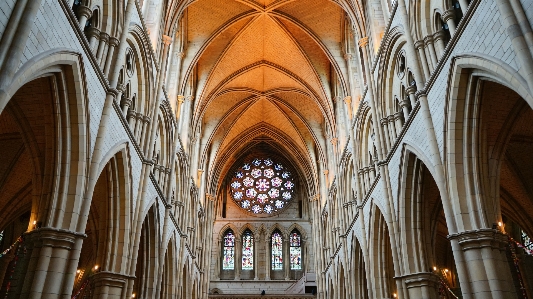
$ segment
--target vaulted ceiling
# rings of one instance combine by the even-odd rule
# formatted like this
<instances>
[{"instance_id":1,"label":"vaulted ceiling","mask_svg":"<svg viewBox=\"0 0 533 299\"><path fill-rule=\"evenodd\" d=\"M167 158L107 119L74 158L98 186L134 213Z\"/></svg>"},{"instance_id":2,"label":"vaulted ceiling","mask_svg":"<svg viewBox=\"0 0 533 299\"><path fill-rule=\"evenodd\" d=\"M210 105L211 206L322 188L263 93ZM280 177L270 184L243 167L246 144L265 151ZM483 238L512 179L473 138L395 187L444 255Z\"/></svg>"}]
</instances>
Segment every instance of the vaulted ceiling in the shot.
<instances>
[{"instance_id":1,"label":"vaulted ceiling","mask_svg":"<svg viewBox=\"0 0 533 299\"><path fill-rule=\"evenodd\" d=\"M199 0L192 3L185 11L186 33L185 78L195 77L196 82L193 121L196 132L200 132L202 161L208 160L212 170L217 162L221 168L228 167L227 160L234 160L247 144L259 139L272 143L285 155L294 159L298 156L309 162L318 160L323 154L325 146L324 130L334 130L336 125L332 100L339 86L345 87L343 76L345 65L341 46L344 18L341 7L328 0Z\"/></svg>"}]
</instances>

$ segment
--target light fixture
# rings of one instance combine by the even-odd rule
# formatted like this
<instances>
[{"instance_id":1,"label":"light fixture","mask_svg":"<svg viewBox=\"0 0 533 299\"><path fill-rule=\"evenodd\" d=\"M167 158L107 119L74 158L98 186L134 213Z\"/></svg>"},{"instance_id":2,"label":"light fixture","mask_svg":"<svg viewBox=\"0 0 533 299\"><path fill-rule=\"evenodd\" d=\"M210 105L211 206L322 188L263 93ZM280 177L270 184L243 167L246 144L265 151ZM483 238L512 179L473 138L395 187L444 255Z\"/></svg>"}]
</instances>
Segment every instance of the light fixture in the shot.
<instances>
[{"instance_id":1,"label":"light fixture","mask_svg":"<svg viewBox=\"0 0 533 299\"><path fill-rule=\"evenodd\" d=\"M397 298L397 294L395 293L393 293L393 297L396 298Z\"/></svg>"},{"instance_id":2,"label":"light fixture","mask_svg":"<svg viewBox=\"0 0 533 299\"><path fill-rule=\"evenodd\" d=\"M433 270L436 271L437 269L436 265L435 267L434 265Z\"/></svg>"},{"instance_id":3,"label":"light fixture","mask_svg":"<svg viewBox=\"0 0 533 299\"><path fill-rule=\"evenodd\" d=\"M95 271L99 269L99 266L97 265L95 265L94 268Z\"/></svg>"},{"instance_id":4,"label":"light fixture","mask_svg":"<svg viewBox=\"0 0 533 299\"><path fill-rule=\"evenodd\" d=\"M136 294L134 292L131 297L134 298L136 297Z\"/></svg>"},{"instance_id":5,"label":"light fixture","mask_svg":"<svg viewBox=\"0 0 533 299\"><path fill-rule=\"evenodd\" d=\"M78 274L82 271L78 269L76 272Z\"/></svg>"},{"instance_id":6,"label":"light fixture","mask_svg":"<svg viewBox=\"0 0 533 299\"><path fill-rule=\"evenodd\" d=\"M498 223L499 228L500 227L504 226L503 225L503 224L500 220Z\"/></svg>"}]
</instances>

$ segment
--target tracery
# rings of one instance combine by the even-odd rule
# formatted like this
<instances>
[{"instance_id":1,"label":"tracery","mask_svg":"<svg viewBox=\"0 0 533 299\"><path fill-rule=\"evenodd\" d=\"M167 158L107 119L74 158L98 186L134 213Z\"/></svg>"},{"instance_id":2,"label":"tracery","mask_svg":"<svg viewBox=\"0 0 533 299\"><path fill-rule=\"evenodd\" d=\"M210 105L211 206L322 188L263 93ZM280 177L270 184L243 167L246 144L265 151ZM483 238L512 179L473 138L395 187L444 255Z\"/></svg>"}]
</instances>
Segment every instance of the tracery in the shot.
<instances>
[{"instance_id":1,"label":"tracery","mask_svg":"<svg viewBox=\"0 0 533 299\"><path fill-rule=\"evenodd\" d=\"M248 161L236 171L231 183L231 193L234 200L239 207L255 214L273 214L283 209L294 196L295 184L291 173L282 163L276 162L271 158L268 157L264 158L256 158L251 161Z\"/></svg>"}]
</instances>

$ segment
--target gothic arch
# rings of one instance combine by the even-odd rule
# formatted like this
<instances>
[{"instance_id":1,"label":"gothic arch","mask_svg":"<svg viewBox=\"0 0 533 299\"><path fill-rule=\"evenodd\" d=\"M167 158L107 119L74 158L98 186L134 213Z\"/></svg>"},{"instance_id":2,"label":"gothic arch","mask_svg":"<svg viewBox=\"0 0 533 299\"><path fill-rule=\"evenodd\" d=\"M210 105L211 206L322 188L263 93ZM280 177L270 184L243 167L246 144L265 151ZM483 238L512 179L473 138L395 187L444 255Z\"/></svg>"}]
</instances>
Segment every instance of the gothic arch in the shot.
<instances>
[{"instance_id":1,"label":"gothic arch","mask_svg":"<svg viewBox=\"0 0 533 299\"><path fill-rule=\"evenodd\" d=\"M498 166L490 171L486 167L481 173L479 168L486 163L479 160L481 148L474 144L480 138L479 131L479 112L478 106L481 100L477 88L484 81L491 81L513 89L533 108L533 99L527 92L526 84L516 71L512 71L510 67L491 58L467 55L453 59L449 80L449 88L447 92L445 134L444 138L446 144L444 157L449 179L460 180L466 183L448 187L458 227L465 230L491 227L492 223L501 221L497 195L498 191L485 184L479 185L483 182L489 182L489 175L493 178L499 174ZM488 196L482 196L472 190L484 190ZM465 208L481 212L475 214L469 213ZM465 200L466 204L458 202L459 198ZM467 213L467 217L462 216L463 213ZM449 130L452 126L456 130Z\"/></svg>"},{"instance_id":2,"label":"gothic arch","mask_svg":"<svg viewBox=\"0 0 533 299\"><path fill-rule=\"evenodd\" d=\"M49 78L55 87L55 93L50 108L46 110L58 117L51 118L48 129L55 133L47 137L51 151L45 154L48 159L41 161L46 163L42 177L48 179L41 184L53 184L59 193L55 194L45 186L35 194L31 220L41 222L43 227L55 227L75 230L73 225L76 221L77 207L69 204L81 200L78 196L83 196L87 182L85 181L88 164L89 141L90 135L88 128L89 118L87 103L87 92L84 79L83 64L78 53L62 50L56 50L43 53L29 60L19 68L11 82L0 97L0 112L4 112L6 106L15 94L26 84L42 78ZM49 206L54 201L55 207ZM53 174L64 174L60 177ZM78 165L78 167L70 167L70 165ZM39 162L34 159L34 164ZM35 178L37 183L40 179ZM67 215L62 211L67 211Z\"/></svg>"}]
</instances>

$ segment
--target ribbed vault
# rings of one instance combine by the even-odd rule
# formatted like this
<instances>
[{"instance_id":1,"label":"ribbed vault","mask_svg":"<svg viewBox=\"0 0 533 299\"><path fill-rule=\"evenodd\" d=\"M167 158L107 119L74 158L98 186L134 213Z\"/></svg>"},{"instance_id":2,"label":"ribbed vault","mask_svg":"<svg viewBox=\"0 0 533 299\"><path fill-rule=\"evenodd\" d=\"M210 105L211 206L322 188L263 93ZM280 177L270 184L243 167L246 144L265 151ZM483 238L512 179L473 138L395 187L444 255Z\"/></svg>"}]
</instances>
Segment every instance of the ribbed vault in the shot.
<instances>
[{"instance_id":1,"label":"ribbed vault","mask_svg":"<svg viewBox=\"0 0 533 299\"><path fill-rule=\"evenodd\" d=\"M341 48L344 17L342 8L329 0L223 0L200 0L192 2L184 11L182 24L186 27L187 44L184 48L183 72L181 76L181 94L195 94L192 119L192 134L199 137L200 165L206 165L210 192L215 192L221 177L237 156L259 139L282 151L287 158L292 159L304 176L309 187L314 186L317 175L317 161L325 161L325 135L336 131L335 114L332 99L336 94L347 90L347 84L342 74L345 73L345 62ZM187 90L189 86L196 86L194 90ZM196 84L189 84L193 80Z\"/></svg>"}]
</instances>

